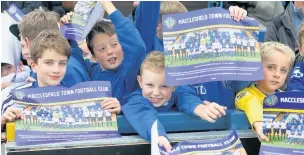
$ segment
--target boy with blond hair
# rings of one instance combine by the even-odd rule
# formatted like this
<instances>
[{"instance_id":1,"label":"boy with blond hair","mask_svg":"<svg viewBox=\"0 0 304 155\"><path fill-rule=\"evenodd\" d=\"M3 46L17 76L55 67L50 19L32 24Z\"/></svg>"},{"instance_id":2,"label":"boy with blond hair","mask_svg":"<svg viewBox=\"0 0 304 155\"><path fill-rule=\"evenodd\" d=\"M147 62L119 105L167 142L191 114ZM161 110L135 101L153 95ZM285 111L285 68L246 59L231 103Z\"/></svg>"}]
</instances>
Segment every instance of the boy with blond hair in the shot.
<instances>
[{"instance_id":1,"label":"boy with blond hair","mask_svg":"<svg viewBox=\"0 0 304 155\"><path fill-rule=\"evenodd\" d=\"M141 36L145 43L146 47L146 54L153 50L164 52L163 42L162 27L162 15L181 13L189 12L188 11L181 2L175 1L149 2L140 2L140 3L136 10L135 26L139 31ZM207 82L193 85L193 88L201 99L211 102L215 102L228 108L235 109L234 100L236 93L245 87L250 85L250 82L230 81L214 81L212 82ZM229 7L229 11L234 20L239 21L246 17L247 12L243 9L236 6Z\"/></svg>"},{"instance_id":2,"label":"boy with blond hair","mask_svg":"<svg viewBox=\"0 0 304 155\"><path fill-rule=\"evenodd\" d=\"M31 65L33 70L37 75L37 81L15 88L17 89L32 88L50 86L55 86L60 85L60 83L64 77L66 72L67 66L67 62L71 54L70 50L70 46L68 42L61 34L59 30L44 30L34 39L32 40L30 49L31 53ZM1 121L2 129L4 129L4 125L8 122L11 122L23 117L21 113L21 110L14 107L12 107L12 101L11 94L12 92L8 92L2 91L2 97L6 98L2 104L1 111L2 116L1 117Z\"/></svg>"},{"instance_id":3,"label":"boy with blond hair","mask_svg":"<svg viewBox=\"0 0 304 155\"><path fill-rule=\"evenodd\" d=\"M279 88L284 85L288 74L295 60L295 55L291 48L286 45L280 43L274 42L264 42L260 48L262 61L262 65L264 73L264 79L259 81L255 84L253 84L249 87L245 88L239 92L236 96L235 100L236 108L245 112L250 124L255 132L256 132L260 141L269 141L268 137L263 134L262 124L263 118L263 104L264 98L275 93L275 92L280 91Z\"/></svg>"},{"instance_id":4,"label":"boy with blond hair","mask_svg":"<svg viewBox=\"0 0 304 155\"><path fill-rule=\"evenodd\" d=\"M296 63L292 73L291 78L288 85L288 91L304 91L304 62L300 62ZM304 22L302 22L299 29L299 53L303 58L304 56Z\"/></svg>"},{"instance_id":5,"label":"boy with blond hair","mask_svg":"<svg viewBox=\"0 0 304 155\"><path fill-rule=\"evenodd\" d=\"M199 97L197 97L195 91L191 87L185 86L181 86L177 87L173 86L167 86L165 83L165 73L164 54L160 52L155 51L149 53L141 65L140 71L140 75L136 76L141 89L139 89L132 93L124 96L125 102L126 103L122 108L123 113L132 126L138 133L142 137L146 140L151 141L151 129L152 125L158 118L158 112L165 112L170 110L175 104L179 110L193 116L197 116L212 123L218 118L226 114L225 112L226 108L215 103L209 103L201 101ZM159 145L163 146L169 152L172 148L167 137L166 132L159 120L158 123L158 131L159 135L158 140Z\"/></svg>"}]
</instances>

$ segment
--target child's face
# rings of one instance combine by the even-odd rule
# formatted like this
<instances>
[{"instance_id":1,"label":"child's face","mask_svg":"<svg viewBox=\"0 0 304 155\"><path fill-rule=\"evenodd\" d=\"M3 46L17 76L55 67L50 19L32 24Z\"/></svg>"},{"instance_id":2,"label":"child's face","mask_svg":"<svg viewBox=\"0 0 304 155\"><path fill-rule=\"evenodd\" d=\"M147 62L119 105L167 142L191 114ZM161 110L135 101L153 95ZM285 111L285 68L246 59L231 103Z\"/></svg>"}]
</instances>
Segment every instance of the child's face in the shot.
<instances>
[{"instance_id":1,"label":"child's face","mask_svg":"<svg viewBox=\"0 0 304 155\"><path fill-rule=\"evenodd\" d=\"M16 71L15 67L13 65L9 64L3 64L5 65L1 65L1 77L7 76L8 75L12 73L15 73Z\"/></svg>"},{"instance_id":2,"label":"child's face","mask_svg":"<svg viewBox=\"0 0 304 155\"><path fill-rule=\"evenodd\" d=\"M153 72L146 69L142 72L142 75L137 77L140 87L141 87L143 96L149 100L155 107L159 107L163 105L169 101L171 97L172 93L175 89L175 87L166 86L165 83L165 72L163 71L160 73Z\"/></svg>"},{"instance_id":3,"label":"child's face","mask_svg":"<svg viewBox=\"0 0 304 155\"><path fill-rule=\"evenodd\" d=\"M118 41L116 34L110 36L106 34L98 34L94 36L93 41L93 46L94 54L96 59L101 65L104 69L115 69L118 67L119 67L123 60L123 55L122 48L119 42Z\"/></svg>"},{"instance_id":4,"label":"child's face","mask_svg":"<svg viewBox=\"0 0 304 155\"><path fill-rule=\"evenodd\" d=\"M270 55L265 57L262 61L263 65L264 76L265 76L264 80L259 81L258 84L264 93L268 93L271 94L275 92L275 90L279 89L284 83L286 79L288 72L290 68L291 60L288 58L286 58L286 54L279 52L275 52Z\"/></svg>"},{"instance_id":5,"label":"child's face","mask_svg":"<svg viewBox=\"0 0 304 155\"><path fill-rule=\"evenodd\" d=\"M52 50L45 50L42 54L41 58L38 58L37 63L33 62L32 63L32 67L33 71L37 74L37 78L39 87L48 86L54 86L59 85L62 79L64 78L66 71L67 60L68 60L67 56L61 54L51 49Z\"/></svg>"}]
</instances>

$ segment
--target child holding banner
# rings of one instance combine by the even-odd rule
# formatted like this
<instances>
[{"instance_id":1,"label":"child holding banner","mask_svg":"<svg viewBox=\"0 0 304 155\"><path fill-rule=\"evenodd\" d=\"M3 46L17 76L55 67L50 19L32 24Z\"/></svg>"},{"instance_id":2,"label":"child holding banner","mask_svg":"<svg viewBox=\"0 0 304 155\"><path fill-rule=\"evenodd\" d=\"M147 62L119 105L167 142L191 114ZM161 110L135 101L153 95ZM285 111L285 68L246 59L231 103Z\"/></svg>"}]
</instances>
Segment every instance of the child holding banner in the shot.
<instances>
[{"instance_id":1,"label":"child holding banner","mask_svg":"<svg viewBox=\"0 0 304 155\"><path fill-rule=\"evenodd\" d=\"M290 81L289 80L288 91L304 91L304 62L300 62L295 65ZM302 22L299 29L299 52L301 56L304 56L304 22Z\"/></svg>"},{"instance_id":2,"label":"child holding banner","mask_svg":"<svg viewBox=\"0 0 304 155\"><path fill-rule=\"evenodd\" d=\"M257 83L253 84L249 87L245 88L237 94L235 100L236 108L244 111L253 129L257 134L260 141L269 141L268 137L263 134L262 124L263 118L263 102L265 97L273 94L278 91L280 91L279 88L284 85L287 75L293 64L295 59L295 55L293 51L286 45L280 43L272 42L266 42L262 44L260 49L261 53L263 69L265 78L264 80L257 81Z\"/></svg>"},{"instance_id":3,"label":"child holding banner","mask_svg":"<svg viewBox=\"0 0 304 155\"><path fill-rule=\"evenodd\" d=\"M173 86L166 86L165 81L165 75L164 54L160 52L150 52L147 56L143 62L140 69L140 75L136 77L141 88L131 94L129 94L124 97L126 104L122 108L125 116L132 126L138 133L142 137L147 140L151 141L151 129L152 125L158 118L158 112L163 112L168 111L176 104L177 108L181 111L193 116L198 116L205 120L211 122L215 122L215 119L220 117L226 114L225 112L226 108L215 103L202 102L198 96L197 98L195 91L191 87L187 86L181 86L177 87ZM166 132L163 126L158 120L158 131L159 135L158 142L161 145L165 147L166 151L170 151L172 147L166 137Z\"/></svg>"},{"instance_id":4,"label":"child holding banner","mask_svg":"<svg viewBox=\"0 0 304 155\"><path fill-rule=\"evenodd\" d=\"M146 52L148 53L153 50L158 50L162 52L164 51L163 43L162 28L162 15L181 13L188 12L187 8L180 2L174 1L150 2L142 1L138 6L136 10L135 25L139 32L146 45ZM236 81L216 81L214 82L209 82L197 84L193 85L193 89L195 89L198 96L203 100L217 103L228 108L234 109L235 107L234 100L236 93L243 89L244 87L249 86L251 82L243 81L244 82ZM237 6L230 6L229 11L234 20L239 21L247 16L247 11Z\"/></svg>"},{"instance_id":5,"label":"child holding banner","mask_svg":"<svg viewBox=\"0 0 304 155\"><path fill-rule=\"evenodd\" d=\"M32 40L30 48L31 54L31 60L32 58L31 65L33 70L37 75L37 81L16 88L16 89L33 88L37 87L54 86L60 85L60 83L64 77L66 72L67 66L67 62L71 54L70 50L70 46L68 42L61 34L58 30L45 30L40 33L36 38ZM4 125L8 122L11 122L19 118L23 118L22 113L21 115L21 110L10 106L14 103L12 103L11 92L6 92L2 91L2 97L5 98L4 102L2 103L1 112L2 113L1 120L2 129L4 129Z\"/></svg>"},{"instance_id":6,"label":"child holding banner","mask_svg":"<svg viewBox=\"0 0 304 155\"><path fill-rule=\"evenodd\" d=\"M136 81L136 77L139 71L140 65L144 58L145 54L145 45L140 35L133 25L131 21L122 15L120 11L116 9L112 2L108 1L101 1L102 7L108 14L111 22L104 20L97 22L87 36L87 39L86 39L88 47L92 55L96 61L96 63L93 63L87 60L85 62L92 80L101 81L111 81L113 97L116 97L122 106L124 104L122 99L125 94L135 91L138 87L138 85ZM63 17L61 21L65 21L67 24L67 20L71 14L67 14L67 15ZM107 106L113 106L109 101Z\"/></svg>"}]
</instances>

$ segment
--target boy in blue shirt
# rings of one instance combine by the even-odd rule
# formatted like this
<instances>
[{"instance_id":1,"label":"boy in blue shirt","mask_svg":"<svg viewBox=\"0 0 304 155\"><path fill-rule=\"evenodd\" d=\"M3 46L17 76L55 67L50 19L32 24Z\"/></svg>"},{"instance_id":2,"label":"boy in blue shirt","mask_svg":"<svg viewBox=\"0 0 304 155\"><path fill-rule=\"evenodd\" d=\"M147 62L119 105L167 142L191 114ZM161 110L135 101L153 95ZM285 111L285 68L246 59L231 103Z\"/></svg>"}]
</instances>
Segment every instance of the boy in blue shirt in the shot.
<instances>
[{"instance_id":1,"label":"boy in blue shirt","mask_svg":"<svg viewBox=\"0 0 304 155\"><path fill-rule=\"evenodd\" d=\"M95 25L89 33L86 40L92 55L97 63L93 63L86 60L85 62L91 79L97 81L109 81L111 82L113 97L116 97L122 106L124 104L122 100L123 95L135 91L138 87L136 77L139 71L140 65L144 58L145 54L145 45L139 33L133 25L133 24L130 20L123 16L121 12L115 8L111 1L101 1L102 6L104 10L108 13L111 22L103 20L96 23ZM109 106L113 106L112 101L109 101L107 105Z\"/></svg>"},{"instance_id":2,"label":"boy in blue shirt","mask_svg":"<svg viewBox=\"0 0 304 155\"><path fill-rule=\"evenodd\" d=\"M64 77L66 73L67 67L67 62L71 54L70 50L70 46L68 42L61 34L58 30L45 30L40 33L31 43L30 52L31 50L31 65L33 70L37 75L37 81L18 87L15 89L33 88L37 87L54 86L60 85L60 83ZM2 102L1 113L2 113L1 120L2 129L4 129L3 126L7 123L23 117L21 113L21 110L16 108L12 107L12 100L10 92L6 91L2 91L2 97L7 99Z\"/></svg>"},{"instance_id":3,"label":"boy in blue shirt","mask_svg":"<svg viewBox=\"0 0 304 155\"><path fill-rule=\"evenodd\" d=\"M162 27L162 15L189 12L182 3L175 1L163 1L161 2L141 2L136 9L135 20L135 25L139 32L146 45L146 53L149 53L150 51L157 50L163 52L164 50L163 44ZM194 89L197 91L197 95L203 100L219 103L220 105L225 106L230 109L234 109L235 107L234 100L236 93L245 87L249 86L252 82L229 81L217 81L213 82L209 82L198 84L193 85ZM237 6L230 6L229 11L234 20L239 21L245 18L247 14L246 10L242 9Z\"/></svg>"},{"instance_id":4,"label":"boy in blue shirt","mask_svg":"<svg viewBox=\"0 0 304 155\"><path fill-rule=\"evenodd\" d=\"M146 140L151 141L151 129L152 125L158 118L158 112L163 112L168 111L176 104L178 110L186 113L193 116L198 116L210 122L215 122L215 120L225 114L226 107L221 106L215 103L204 102L200 100L200 98L196 96L196 94L194 90L188 86L181 86L177 87L173 86L165 86L165 74L164 57L163 53L159 52L150 52L147 56L143 62L140 69L140 75L136 77L141 88L134 92L125 96L124 97L126 104L122 108L123 111L126 118L137 132L142 137ZM158 141L159 145L163 146L169 152L172 148L166 136L166 132L159 120L158 123L158 130L159 136Z\"/></svg>"}]
</instances>

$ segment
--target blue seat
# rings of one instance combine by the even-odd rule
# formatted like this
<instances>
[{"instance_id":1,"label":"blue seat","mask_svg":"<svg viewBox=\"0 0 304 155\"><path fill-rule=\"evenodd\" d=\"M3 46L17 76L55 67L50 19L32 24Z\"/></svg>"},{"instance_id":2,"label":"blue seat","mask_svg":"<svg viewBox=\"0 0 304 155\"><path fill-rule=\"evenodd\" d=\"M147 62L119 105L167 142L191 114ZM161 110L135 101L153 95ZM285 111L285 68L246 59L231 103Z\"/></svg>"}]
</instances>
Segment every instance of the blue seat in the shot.
<instances>
[{"instance_id":1,"label":"blue seat","mask_svg":"<svg viewBox=\"0 0 304 155\"><path fill-rule=\"evenodd\" d=\"M210 123L198 117L196 117L190 116L181 112L168 112L160 113L159 115L159 119L162 124L168 133L173 132L184 132L197 131L220 130L245 130L250 128L250 125L246 116L245 113L237 110L232 109L228 109L230 110L227 110L227 115L226 115L219 119L214 123ZM118 115L117 118L118 125L118 129L121 134L136 134L136 132L123 115Z\"/></svg>"}]
</instances>

